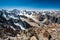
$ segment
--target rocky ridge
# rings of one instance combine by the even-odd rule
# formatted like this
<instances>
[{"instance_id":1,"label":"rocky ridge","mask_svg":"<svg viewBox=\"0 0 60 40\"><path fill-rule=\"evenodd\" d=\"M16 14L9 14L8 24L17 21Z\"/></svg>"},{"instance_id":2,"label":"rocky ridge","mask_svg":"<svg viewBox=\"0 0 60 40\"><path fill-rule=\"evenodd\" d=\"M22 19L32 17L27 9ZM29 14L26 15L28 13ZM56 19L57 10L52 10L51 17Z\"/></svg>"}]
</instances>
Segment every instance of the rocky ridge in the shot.
<instances>
[{"instance_id":1,"label":"rocky ridge","mask_svg":"<svg viewBox=\"0 0 60 40\"><path fill-rule=\"evenodd\" d=\"M0 10L0 35L1 33L0 38L2 40L60 40L60 11L29 11L23 10L25 11L20 11L16 9L15 9L11 11L5 10Z\"/></svg>"}]
</instances>

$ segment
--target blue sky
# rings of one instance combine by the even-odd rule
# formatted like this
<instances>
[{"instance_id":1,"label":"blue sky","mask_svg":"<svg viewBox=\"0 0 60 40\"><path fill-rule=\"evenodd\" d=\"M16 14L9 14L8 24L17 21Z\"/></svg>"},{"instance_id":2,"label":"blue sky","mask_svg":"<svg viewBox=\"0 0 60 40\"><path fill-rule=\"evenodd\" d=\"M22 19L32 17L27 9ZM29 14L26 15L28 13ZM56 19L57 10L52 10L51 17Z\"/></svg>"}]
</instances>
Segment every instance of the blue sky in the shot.
<instances>
[{"instance_id":1,"label":"blue sky","mask_svg":"<svg viewBox=\"0 0 60 40\"><path fill-rule=\"evenodd\" d=\"M21 9L23 8L27 9L25 8L30 9L60 9L60 0L0 0L0 9L7 8L21 8Z\"/></svg>"}]
</instances>

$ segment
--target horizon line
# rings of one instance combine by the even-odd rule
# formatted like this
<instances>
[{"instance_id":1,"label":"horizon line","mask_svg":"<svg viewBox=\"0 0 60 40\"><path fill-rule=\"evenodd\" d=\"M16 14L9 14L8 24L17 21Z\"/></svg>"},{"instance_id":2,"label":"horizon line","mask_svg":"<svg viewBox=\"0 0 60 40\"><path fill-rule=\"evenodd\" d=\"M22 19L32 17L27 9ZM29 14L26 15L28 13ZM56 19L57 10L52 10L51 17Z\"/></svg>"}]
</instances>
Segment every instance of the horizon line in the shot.
<instances>
[{"instance_id":1,"label":"horizon line","mask_svg":"<svg viewBox=\"0 0 60 40\"><path fill-rule=\"evenodd\" d=\"M21 7L23 8L19 7L21 8L15 7L17 8L11 7L13 8L0 8L0 11L2 9L7 10L11 10L15 9L22 10L48 10L46 11L51 10L60 10L60 9L52 8L25 8Z\"/></svg>"}]
</instances>

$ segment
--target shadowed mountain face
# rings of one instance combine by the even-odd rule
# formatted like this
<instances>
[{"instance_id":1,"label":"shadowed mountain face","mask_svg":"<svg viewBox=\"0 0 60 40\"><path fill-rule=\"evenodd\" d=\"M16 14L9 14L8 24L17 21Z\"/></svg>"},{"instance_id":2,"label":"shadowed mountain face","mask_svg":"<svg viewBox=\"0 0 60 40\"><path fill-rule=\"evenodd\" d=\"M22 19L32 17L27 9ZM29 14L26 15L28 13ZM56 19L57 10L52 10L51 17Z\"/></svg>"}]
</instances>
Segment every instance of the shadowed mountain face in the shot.
<instances>
[{"instance_id":1,"label":"shadowed mountain face","mask_svg":"<svg viewBox=\"0 0 60 40\"><path fill-rule=\"evenodd\" d=\"M27 19L31 19L32 20L36 23L40 25L43 24L58 23L60 23L60 11L29 11L23 10L21 11L16 9L12 10L8 11L10 10L2 10L4 9L0 10L0 23L7 25L12 26L12 29L17 30L21 30L19 29L26 30L24 29L29 28L27 25L30 24L25 21L24 19L24 22L21 18ZM30 26L31 25L29 25L29 26Z\"/></svg>"}]
</instances>

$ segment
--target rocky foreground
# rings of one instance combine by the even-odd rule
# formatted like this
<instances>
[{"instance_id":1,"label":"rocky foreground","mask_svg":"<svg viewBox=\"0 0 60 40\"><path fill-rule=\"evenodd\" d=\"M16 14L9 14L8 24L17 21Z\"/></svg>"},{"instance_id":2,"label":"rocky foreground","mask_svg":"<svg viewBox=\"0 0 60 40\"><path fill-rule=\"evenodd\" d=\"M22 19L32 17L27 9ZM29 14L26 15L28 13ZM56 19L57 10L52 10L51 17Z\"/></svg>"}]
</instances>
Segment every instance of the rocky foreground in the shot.
<instances>
[{"instance_id":1,"label":"rocky foreground","mask_svg":"<svg viewBox=\"0 0 60 40\"><path fill-rule=\"evenodd\" d=\"M60 24L55 24L53 23L46 26L45 24L42 28L35 27L32 27L26 30L20 30L19 32L17 31L13 31L13 30L9 28L2 30L0 30L0 40L60 40ZM10 36L9 34L10 32Z\"/></svg>"},{"instance_id":2,"label":"rocky foreground","mask_svg":"<svg viewBox=\"0 0 60 40\"><path fill-rule=\"evenodd\" d=\"M21 16L20 11L15 9L16 10L6 12L8 11L5 10L0 10L0 40L60 40L60 11L50 11L52 12L48 11L41 12L31 11L24 11ZM32 12L33 12L33 13L32 14Z\"/></svg>"}]
</instances>

